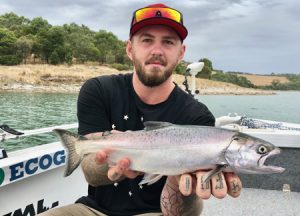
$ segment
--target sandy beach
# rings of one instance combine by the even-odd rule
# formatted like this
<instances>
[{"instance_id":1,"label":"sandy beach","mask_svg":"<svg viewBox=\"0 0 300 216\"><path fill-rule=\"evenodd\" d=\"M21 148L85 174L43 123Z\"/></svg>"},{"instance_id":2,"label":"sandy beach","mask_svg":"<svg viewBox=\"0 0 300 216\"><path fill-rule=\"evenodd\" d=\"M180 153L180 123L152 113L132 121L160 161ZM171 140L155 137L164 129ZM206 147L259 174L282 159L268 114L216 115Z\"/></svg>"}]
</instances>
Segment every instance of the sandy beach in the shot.
<instances>
[{"instance_id":1,"label":"sandy beach","mask_svg":"<svg viewBox=\"0 0 300 216\"><path fill-rule=\"evenodd\" d=\"M19 91L44 92L78 93L82 85L87 79L103 75L126 73L130 73L132 71L119 71L115 69L104 66L92 65L74 65L70 66L64 65L55 66L51 65L29 65L7 66L0 66L0 91ZM200 94L207 95L263 95L276 94L271 91L260 90L248 88L243 88L233 84L196 78L196 89L199 89ZM174 82L184 89L182 84L185 76L174 74ZM191 84L191 79L189 76L188 80Z\"/></svg>"}]
</instances>

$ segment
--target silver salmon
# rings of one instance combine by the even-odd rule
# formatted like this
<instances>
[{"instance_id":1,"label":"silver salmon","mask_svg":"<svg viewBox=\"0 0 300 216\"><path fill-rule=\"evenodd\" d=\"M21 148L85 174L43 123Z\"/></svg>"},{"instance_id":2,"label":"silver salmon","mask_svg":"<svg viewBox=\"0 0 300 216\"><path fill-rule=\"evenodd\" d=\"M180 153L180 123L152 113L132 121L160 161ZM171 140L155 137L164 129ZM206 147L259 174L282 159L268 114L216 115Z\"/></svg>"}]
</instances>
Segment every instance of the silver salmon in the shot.
<instances>
[{"instance_id":1,"label":"silver salmon","mask_svg":"<svg viewBox=\"0 0 300 216\"><path fill-rule=\"evenodd\" d=\"M146 129L137 131L131 131L119 133L106 133L97 140L91 140L84 138L65 130L59 129L54 130L59 136L68 154L67 164L65 172L65 176L69 176L79 165L84 155L98 151L101 149L109 149L108 162L109 165L115 165L122 158L127 157L131 160L130 169L145 173L144 178L140 184L151 184L155 182L165 175L170 176L186 173L191 173L198 170L207 169L212 170L204 177L206 182L214 175L220 171L255 174L261 174L280 173L284 171L284 168L280 167L265 165L266 159L280 153L280 149L268 142L263 140L243 133L215 127L188 125L178 125L165 122L157 122L151 121L144 123Z\"/></svg>"}]
</instances>

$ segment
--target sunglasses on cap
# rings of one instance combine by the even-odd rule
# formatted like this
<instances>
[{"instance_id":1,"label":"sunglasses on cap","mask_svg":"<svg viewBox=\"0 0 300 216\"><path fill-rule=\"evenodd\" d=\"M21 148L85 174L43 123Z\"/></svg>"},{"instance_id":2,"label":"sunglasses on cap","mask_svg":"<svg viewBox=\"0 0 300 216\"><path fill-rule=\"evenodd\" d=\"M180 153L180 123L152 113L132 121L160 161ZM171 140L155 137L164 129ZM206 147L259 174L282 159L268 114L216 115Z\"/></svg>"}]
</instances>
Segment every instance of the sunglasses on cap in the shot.
<instances>
[{"instance_id":1,"label":"sunglasses on cap","mask_svg":"<svg viewBox=\"0 0 300 216\"><path fill-rule=\"evenodd\" d=\"M182 18L182 14L178 11L174 9L170 8L166 8L162 7L153 8L145 7L147 8L142 8L135 11L134 14L132 22L132 26L133 25L137 23L150 18L160 17L169 19L181 24L183 24Z\"/></svg>"}]
</instances>

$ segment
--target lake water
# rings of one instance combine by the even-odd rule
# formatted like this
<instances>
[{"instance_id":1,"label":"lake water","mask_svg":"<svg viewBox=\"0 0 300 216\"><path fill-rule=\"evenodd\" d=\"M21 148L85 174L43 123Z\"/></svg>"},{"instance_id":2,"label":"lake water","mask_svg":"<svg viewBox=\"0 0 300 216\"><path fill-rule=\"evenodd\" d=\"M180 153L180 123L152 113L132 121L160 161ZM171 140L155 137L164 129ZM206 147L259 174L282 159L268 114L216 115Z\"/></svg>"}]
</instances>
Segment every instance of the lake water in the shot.
<instances>
[{"instance_id":1,"label":"lake water","mask_svg":"<svg viewBox=\"0 0 300 216\"><path fill-rule=\"evenodd\" d=\"M20 130L26 130L76 122L76 106L77 94L38 93L26 93L4 92L0 92L0 124L7 124L13 128ZM232 113L236 113L240 115L245 115L249 117L289 122L300 123L300 92L279 92L275 95L243 96L231 96L215 95L211 96L203 95L197 96L197 99L206 104L216 117ZM57 141L57 137L50 133L25 138L8 140L4 141L0 145L9 151L21 149L36 145L40 145L54 141Z\"/></svg>"}]
</instances>

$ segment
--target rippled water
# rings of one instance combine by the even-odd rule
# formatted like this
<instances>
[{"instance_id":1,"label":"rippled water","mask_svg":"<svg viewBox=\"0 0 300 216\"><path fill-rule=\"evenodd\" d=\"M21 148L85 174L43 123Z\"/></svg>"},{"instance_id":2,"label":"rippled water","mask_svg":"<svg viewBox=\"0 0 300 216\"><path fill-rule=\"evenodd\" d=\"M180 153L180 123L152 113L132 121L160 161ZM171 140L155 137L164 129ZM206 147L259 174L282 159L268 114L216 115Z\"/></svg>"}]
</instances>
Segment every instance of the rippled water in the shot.
<instances>
[{"instance_id":1,"label":"rippled water","mask_svg":"<svg viewBox=\"0 0 300 216\"><path fill-rule=\"evenodd\" d=\"M300 123L300 91L294 91L292 92L279 92L275 95L266 95L244 96L235 96L229 95L225 96L221 95L213 96L201 95L196 98L206 104L216 117L226 115L229 113L237 113L240 115L244 115L255 118L265 119L279 121L291 122L296 123Z\"/></svg>"},{"instance_id":2,"label":"rippled water","mask_svg":"<svg viewBox=\"0 0 300 216\"><path fill-rule=\"evenodd\" d=\"M24 93L0 92L0 124L7 124L13 128L21 130L25 130L70 123L74 123L77 121L76 112L76 106L77 94L38 93ZM216 117L233 113L237 113L241 115L246 115L250 117L273 120L300 123L300 92L278 92L278 95L258 96L211 96L201 95L196 98L206 104ZM31 146L40 145L54 141L57 141L57 137L50 133L36 136L18 139L7 140L1 143L0 145L9 151L27 148Z\"/></svg>"},{"instance_id":3,"label":"rippled water","mask_svg":"<svg viewBox=\"0 0 300 216\"><path fill-rule=\"evenodd\" d=\"M72 123L77 122L76 113L76 106L77 94L73 94L29 93L0 92L0 124L6 124L13 128L20 130L26 130L63 124ZM21 138L17 140L13 139L0 143L3 146L9 151L26 148L31 146L44 144L52 141L56 141L58 139L52 133L44 134Z\"/></svg>"}]
</instances>

